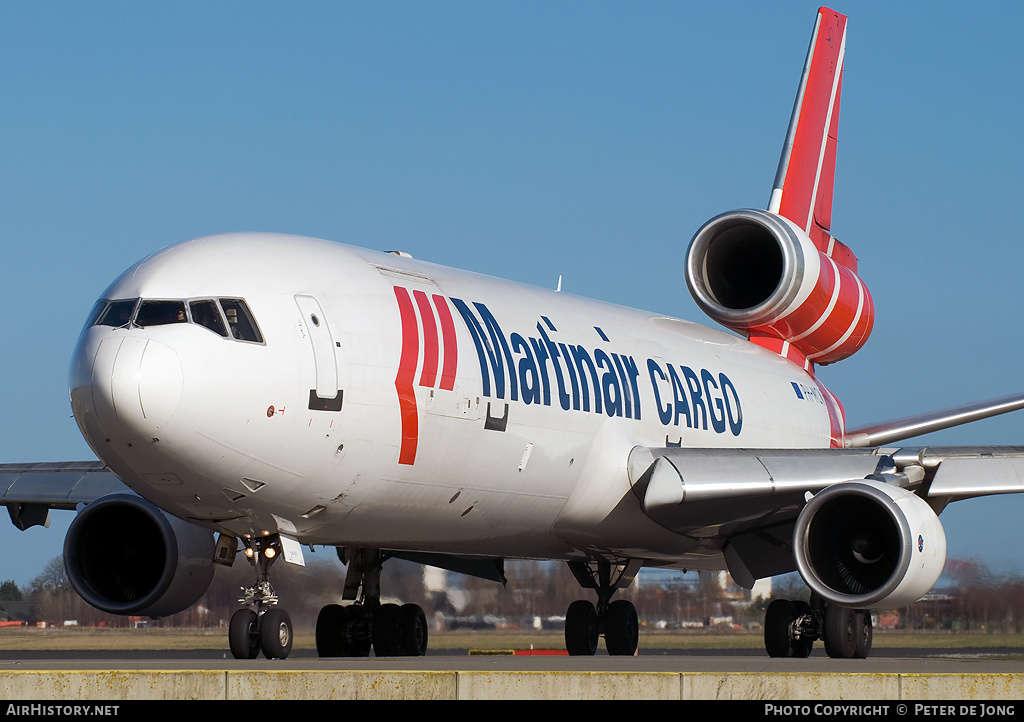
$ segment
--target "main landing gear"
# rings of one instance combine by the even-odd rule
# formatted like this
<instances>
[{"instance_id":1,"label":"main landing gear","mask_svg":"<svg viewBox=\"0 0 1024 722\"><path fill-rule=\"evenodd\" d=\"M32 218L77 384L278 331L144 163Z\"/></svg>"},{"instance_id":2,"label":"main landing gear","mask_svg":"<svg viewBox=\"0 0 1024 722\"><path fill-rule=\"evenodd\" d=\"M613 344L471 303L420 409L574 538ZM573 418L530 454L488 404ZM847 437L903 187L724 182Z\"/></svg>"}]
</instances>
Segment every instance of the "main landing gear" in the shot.
<instances>
[{"instance_id":1,"label":"main landing gear","mask_svg":"<svg viewBox=\"0 0 1024 722\"><path fill-rule=\"evenodd\" d=\"M588 600L579 600L572 603L566 613L565 632L566 649L570 655L594 655L597 650L599 636L604 635L609 655L633 655L637 651L639 626L635 606L627 600L609 601L617 589L628 587L639 570L641 562L631 560L625 565L616 565L614 581L612 563L602 560L593 563L579 562L569 562L569 568L582 587L597 590L598 602L596 606Z\"/></svg>"},{"instance_id":2,"label":"main landing gear","mask_svg":"<svg viewBox=\"0 0 1024 722\"><path fill-rule=\"evenodd\" d=\"M269 581L269 568L282 552L280 538L276 535L244 540L246 557L257 569L257 583L252 587L243 589L243 598L238 600L251 608L240 609L233 614L229 626L229 647L235 659L255 659L261 652L269 659L286 659L291 650L293 641L293 629L291 619L286 611L276 606L279 601Z\"/></svg>"},{"instance_id":3,"label":"main landing gear","mask_svg":"<svg viewBox=\"0 0 1024 722\"><path fill-rule=\"evenodd\" d=\"M415 604L400 605L380 603L380 575L385 557L380 550L359 548L339 549L338 554L347 568L343 600L356 600L358 590L362 587L362 597L357 603L349 605L330 604L321 609L316 623L316 644L319 657L368 657L372 646L376 656L422 656L426 653L428 638L426 619L422 608Z\"/></svg>"},{"instance_id":4,"label":"main landing gear","mask_svg":"<svg viewBox=\"0 0 1024 722\"><path fill-rule=\"evenodd\" d=\"M806 657L810 655L815 640L823 639L827 654L833 658L868 658L871 649L873 634L870 610L856 610L829 603L812 593L811 603L781 599L773 600L766 611L764 629L765 647L770 657Z\"/></svg>"}]
</instances>

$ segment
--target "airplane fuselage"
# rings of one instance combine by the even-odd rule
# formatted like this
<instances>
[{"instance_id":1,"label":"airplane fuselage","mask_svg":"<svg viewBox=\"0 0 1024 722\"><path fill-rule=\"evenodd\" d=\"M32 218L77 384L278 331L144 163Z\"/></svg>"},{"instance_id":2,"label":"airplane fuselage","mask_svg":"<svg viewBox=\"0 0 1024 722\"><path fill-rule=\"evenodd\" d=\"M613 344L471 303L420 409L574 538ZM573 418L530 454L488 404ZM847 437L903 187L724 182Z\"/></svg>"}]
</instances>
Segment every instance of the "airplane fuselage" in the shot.
<instances>
[{"instance_id":1,"label":"airplane fuselage","mask_svg":"<svg viewBox=\"0 0 1024 722\"><path fill-rule=\"evenodd\" d=\"M472 555L572 559L593 551L700 566L720 566L720 542L667 530L644 515L627 479L626 460L632 447L826 448L842 442L842 411L826 389L799 366L738 336L680 320L389 254L309 238L267 234L232 234L197 239L166 248L129 269L105 291L77 346L71 372L71 398L80 428L97 455L136 492L174 515L238 536L282 532L310 545L357 545Z\"/></svg>"}]
</instances>

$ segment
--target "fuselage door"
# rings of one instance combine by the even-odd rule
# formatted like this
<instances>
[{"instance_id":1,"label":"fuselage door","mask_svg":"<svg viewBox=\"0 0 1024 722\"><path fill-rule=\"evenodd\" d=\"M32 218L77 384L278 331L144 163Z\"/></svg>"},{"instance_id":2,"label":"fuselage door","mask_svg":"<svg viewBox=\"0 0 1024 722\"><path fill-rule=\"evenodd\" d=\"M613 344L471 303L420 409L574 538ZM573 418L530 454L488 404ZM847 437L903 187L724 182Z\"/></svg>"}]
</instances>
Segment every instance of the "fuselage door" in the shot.
<instances>
[{"instance_id":1,"label":"fuselage door","mask_svg":"<svg viewBox=\"0 0 1024 722\"><path fill-rule=\"evenodd\" d=\"M310 395L310 408L322 410L340 410L342 396L338 383L338 373L335 352L335 344L326 319L318 302L314 297L306 295L296 295L295 299L302 316L302 323L312 347L316 372L316 385Z\"/></svg>"}]
</instances>

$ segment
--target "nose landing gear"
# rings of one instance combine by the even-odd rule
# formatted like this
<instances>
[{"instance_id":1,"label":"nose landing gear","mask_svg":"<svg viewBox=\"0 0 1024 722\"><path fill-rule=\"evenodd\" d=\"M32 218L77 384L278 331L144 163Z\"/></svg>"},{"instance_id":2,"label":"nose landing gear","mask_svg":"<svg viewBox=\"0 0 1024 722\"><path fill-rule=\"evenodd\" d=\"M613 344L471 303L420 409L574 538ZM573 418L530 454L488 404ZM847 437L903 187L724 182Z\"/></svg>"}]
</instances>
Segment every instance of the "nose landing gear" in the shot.
<instances>
[{"instance_id":1,"label":"nose landing gear","mask_svg":"<svg viewBox=\"0 0 1024 722\"><path fill-rule=\"evenodd\" d=\"M229 647L235 659L255 659L261 652L269 659L286 659L291 652L293 640L293 627L289 614L277 606L278 598L269 581L269 568L282 552L279 535L274 535L243 540L246 547L246 558L257 568L257 582L253 587L243 588L243 596L239 601L250 607L237 610L232 616L229 626Z\"/></svg>"}]
</instances>

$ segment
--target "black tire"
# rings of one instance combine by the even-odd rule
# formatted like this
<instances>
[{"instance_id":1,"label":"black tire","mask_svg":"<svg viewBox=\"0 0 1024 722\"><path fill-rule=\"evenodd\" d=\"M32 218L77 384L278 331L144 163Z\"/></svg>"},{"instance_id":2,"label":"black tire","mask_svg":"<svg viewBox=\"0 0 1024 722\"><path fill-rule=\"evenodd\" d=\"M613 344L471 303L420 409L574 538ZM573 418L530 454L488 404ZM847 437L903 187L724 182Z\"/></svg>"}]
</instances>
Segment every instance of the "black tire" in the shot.
<instances>
[{"instance_id":1,"label":"black tire","mask_svg":"<svg viewBox=\"0 0 1024 722\"><path fill-rule=\"evenodd\" d=\"M776 599L771 602L766 610L764 626L764 640L767 653L773 658L785 658L793 656L793 649L791 631L791 626L797 615L796 608L791 601L783 599Z\"/></svg>"},{"instance_id":2,"label":"black tire","mask_svg":"<svg viewBox=\"0 0 1024 722\"><path fill-rule=\"evenodd\" d=\"M825 649L830 658L851 658L855 655L857 640L857 619L855 610L830 603L826 609L824 625Z\"/></svg>"},{"instance_id":3,"label":"black tire","mask_svg":"<svg viewBox=\"0 0 1024 722\"><path fill-rule=\"evenodd\" d=\"M398 618L400 609L397 604L382 604L373 613L372 627L373 647L376 657L383 657L396 656L400 654Z\"/></svg>"},{"instance_id":4,"label":"black tire","mask_svg":"<svg viewBox=\"0 0 1024 722\"><path fill-rule=\"evenodd\" d=\"M229 625L229 647L235 659L255 659L260 651L260 645L256 613L249 609L239 609L232 615Z\"/></svg>"},{"instance_id":5,"label":"black tire","mask_svg":"<svg viewBox=\"0 0 1024 722\"><path fill-rule=\"evenodd\" d=\"M260 631L260 646L265 657L269 659L286 659L291 652L293 640L293 627L288 613L283 609L276 607L271 607L263 616L259 623Z\"/></svg>"},{"instance_id":6,"label":"black tire","mask_svg":"<svg viewBox=\"0 0 1024 722\"><path fill-rule=\"evenodd\" d=\"M598 618L596 609L592 603L586 600L577 600L570 605L566 614L565 631L566 648L569 654L575 656L595 655L598 645Z\"/></svg>"},{"instance_id":7,"label":"black tire","mask_svg":"<svg viewBox=\"0 0 1024 722\"><path fill-rule=\"evenodd\" d=\"M400 607L398 617L398 627L400 631L400 653L407 656L425 656L428 644L428 630L425 615L421 607L415 604L406 604Z\"/></svg>"},{"instance_id":8,"label":"black tire","mask_svg":"<svg viewBox=\"0 0 1024 722\"><path fill-rule=\"evenodd\" d=\"M605 623L605 638L607 650L610 655L620 655L631 656L636 653L638 646L639 629L638 618L634 605L629 600L617 600L609 605Z\"/></svg>"},{"instance_id":9,"label":"black tire","mask_svg":"<svg viewBox=\"0 0 1024 722\"><path fill-rule=\"evenodd\" d=\"M351 620L347 607L335 604L322 607L316 623L316 649L319 657L340 657L349 656L349 649L348 636Z\"/></svg>"},{"instance_id":10,"label":"black tire","mask_svg":"<svg viewBox=\"0 0 1024 722\"><path fill-rule=\"evenodd\" d=\"M365 607L361 605L352 605L347 607L349 618L349 625L345 633L345 639L348 646L347 655L355 657L369 657L372 645L372 633L367 613Z\"/></svg>"},{"instance_id":11,"label":"black tire","mask_svg":"<svg viewBox=\"0 0 1024 722\"><path fill-rule=\"evenodd\" d=\"M855 614L855 630L856 634L855 647L853 658L861 659L865 659L870 655L873 639L873 627L870 610L857 610Z\"/></svg>"}]
</instances>

